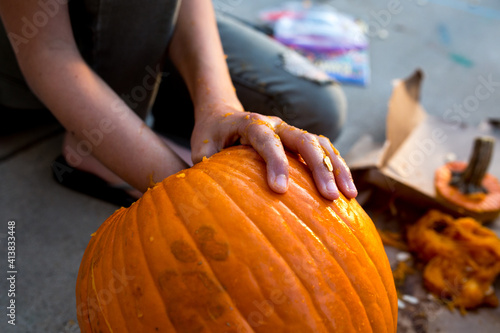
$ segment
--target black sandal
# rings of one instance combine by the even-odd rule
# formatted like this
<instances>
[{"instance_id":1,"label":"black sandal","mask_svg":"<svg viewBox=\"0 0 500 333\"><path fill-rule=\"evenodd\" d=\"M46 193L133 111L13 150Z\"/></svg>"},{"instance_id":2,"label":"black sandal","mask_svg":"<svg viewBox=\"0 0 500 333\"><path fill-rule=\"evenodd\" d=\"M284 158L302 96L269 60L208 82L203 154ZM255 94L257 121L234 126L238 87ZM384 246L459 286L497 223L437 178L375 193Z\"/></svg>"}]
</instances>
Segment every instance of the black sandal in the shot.
<instances>
[{"instance_id":1,"label":"black sandal","mask_svg":"<svg viewBox=\"0 0 500 333\"><path fill-rule=\"evenodd\" d=\"M119 206L128 207L137 200L137 199L128 194L126 190L133 189L129 184L117 185L111 185L97 176L87 172L76 169L69 165L63 155L60 155L52 162L51 167L54 179L60 184L66 187L93 197Z\"/></svg>"}]
</instances>

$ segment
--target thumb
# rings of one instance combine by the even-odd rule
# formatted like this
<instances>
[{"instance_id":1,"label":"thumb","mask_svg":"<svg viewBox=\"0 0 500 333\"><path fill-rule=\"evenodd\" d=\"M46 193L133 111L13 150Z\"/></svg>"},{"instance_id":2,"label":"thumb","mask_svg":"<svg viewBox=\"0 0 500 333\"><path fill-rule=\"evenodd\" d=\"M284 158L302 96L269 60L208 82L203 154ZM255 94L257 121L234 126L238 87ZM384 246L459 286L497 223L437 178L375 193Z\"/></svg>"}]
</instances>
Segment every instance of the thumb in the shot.
<instances>
[{"instance_id":1,"label":"thumb","mask_svg":"<svg viewBox=\"0 0 500 333\"><path fill-rule=\"evenodd\" d=\"M195 164L202 161L203 157L207 157L207 158L218 152L219 152L219 150L216 144L211 140L206 140L200 143L192 144L192 150L191 157L194 164Z\"/></svg>"}]
</instances>

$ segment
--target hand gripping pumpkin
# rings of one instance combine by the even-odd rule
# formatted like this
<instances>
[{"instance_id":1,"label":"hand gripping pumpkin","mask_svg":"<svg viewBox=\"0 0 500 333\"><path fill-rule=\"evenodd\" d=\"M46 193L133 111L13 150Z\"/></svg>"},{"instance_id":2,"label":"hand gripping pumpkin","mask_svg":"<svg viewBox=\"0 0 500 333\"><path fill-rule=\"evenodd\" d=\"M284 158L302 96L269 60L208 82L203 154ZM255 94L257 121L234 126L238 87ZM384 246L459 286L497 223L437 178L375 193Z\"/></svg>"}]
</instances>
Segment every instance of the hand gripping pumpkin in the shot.
<instances>
[{"instance_id":1,"label":"hand gripping pumpkin","mask_svg":"<svg viewBox=\"0 0 500 333\"><path fill-rule=\"evenodd\" d=\"M78 275L76 293L78 320L82 332L142 333L147 332L297 332L396 332L397 312L397 298L390 266L381 241L371 220L354 199L348 201L342 196L333 202L322 198L316 188L307 166L294 155L287 153L290 165L290 187L286 194L276 194L269 189L266 182L264 161L252 148L240 146L226 149L191 168L171 176L151 189L131 207L119 209L105 221L91 239L83 257Z\"/></svg>"}]
</instances>

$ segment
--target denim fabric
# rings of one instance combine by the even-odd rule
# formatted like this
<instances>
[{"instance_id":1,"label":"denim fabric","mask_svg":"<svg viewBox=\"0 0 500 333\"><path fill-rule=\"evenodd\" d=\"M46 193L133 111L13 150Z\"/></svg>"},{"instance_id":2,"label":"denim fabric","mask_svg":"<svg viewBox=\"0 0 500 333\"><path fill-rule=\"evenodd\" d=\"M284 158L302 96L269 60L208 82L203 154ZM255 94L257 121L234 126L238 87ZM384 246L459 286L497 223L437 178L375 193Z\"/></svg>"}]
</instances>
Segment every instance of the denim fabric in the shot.
<instances>
[{"instance_id":1,"label":"denim fabric","mask_svg":"<svg viewBox=\"0 0 500 333\"><path fill-rule=\"evenodd\" d=\"M113 0L74 0L69 2L70 6L70 13L75 39L84 58L89 65L141 118L145 118L157 88L157 82L170 38L173 32L179 6L181 0L132 1Z\"/></svg>"},{"instance_id":2,"label":"denim fabric","mask_svg":"<svg viewBox=\"0 0 500 333\"><path fill-rule=\"evenodd\" d=\"M322 134L334 140L337 136L344 121L346 109L346 99L339 85L317 69L305 58L277 42L266 35L257 31L233 18L219 15L218 20L218 25L230 72L240 100L247 110L269 115L278 116L288 123L316 134ZM293 59L294 64L286 64Z\"/></svg>"},{"instance_id":3,"label":"denim fabric","mask_svg":"<svg viewBox=\"0 0 500 333\"><path fill-rule=\"evenodd\" d=\"M160 0L143 2L137 1L103 0L70 0L68 5L74 36L80 52L87 63L141 117L145 117L157 86L157 80L170 38L174 28L180 0ZM23 109L38 109L44 107L39 100L33 95L25 82L17 64L14 53L2 25L0 23L0 106ZM54 0L52 10L58 10L59 2ZM40 12L50 17L45 7L40 7ZM26 36L28 41L37 37L33 36ZM27 18L27 24L36 24ZM35 25L35 29L44 29Z\"/></svg>"},{"instance_id":4,"label":"denim fabric","mask_svg":"<svg viewBox=\"0 0 500 333\"><path fill-rule=\"evenodd\" d=\"M290 124L317 134L322 134L333 140L338 136L344 122L347 106L344 94L339 84L323 75L316 73L317 69L311 69L312 65L308 60L270 38L266 35L239 20L217 12L217 23L232 80L239 98L246 110L268 115L278 116ZM175 68L169 63L165 67L166 73L160 86L153 109L153 113L156 120L155 129L167 135L179 143L189 146L189 138L194 125L193 108L187 90ZM294 70L290 70L285 62L289 60L289 53L293 53L294 64L290 65ZM314 77L305 72L315 72Z\"/></svg>"},{"instance_id":5,"label":"denim fabric","mask_svg":"<svg viewBox=\"0 0 500 333\"><path fill-rule=\"evenodd\" d=\"M43 105L32 93L25 81L17 62L14 51L10 43L1 20L0 21L0 109L4 115L6 109L42 109Z\"/></svg>"}]
</instances>

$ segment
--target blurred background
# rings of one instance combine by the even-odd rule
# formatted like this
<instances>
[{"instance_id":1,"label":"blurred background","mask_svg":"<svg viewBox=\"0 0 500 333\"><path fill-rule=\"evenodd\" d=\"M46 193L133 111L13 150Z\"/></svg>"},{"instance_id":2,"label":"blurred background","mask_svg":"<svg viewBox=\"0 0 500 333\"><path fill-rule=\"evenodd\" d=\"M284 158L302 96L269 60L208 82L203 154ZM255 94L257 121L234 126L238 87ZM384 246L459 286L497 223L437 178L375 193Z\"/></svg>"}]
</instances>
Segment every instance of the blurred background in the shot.
<instances>
[{"instance_id":1,"label":"blurred background","mask_svg":"<svg viewBox=\"0 0 500 333\"><path fill-rule=\"evenodd\" d=\"M410 76L417 69L422 69L424 76L420 101L428 113L443 119L457 110L484 80L490 80L491 95L482 101L471 111L460 116L461 121L474 126L488 118L500 118L500 45L498 38L500 31L500 2L491 0L332 0L328 1L309 1L315 4L330 4L340 12L349 15L363 23L369 33L368 57L371 77L366 85L344 84L349 109L344 130L334 145L345 155L361 135L370 134L377 141L384 142L387 104L391 94L393 80ZM0 332L79 332L76 317L74 289L80 261L91 234L117 207L65 189L52 180L50 163L60 153L61 130L50 126L0 139L0 268L5 271L7 221L16 220L18 267L16 300L17 311L16 326L7 325L5 317L0 320ZM478 314L471 314L464 318L445 309L435 309L437 314L425 330L409 325L404 332L470 332L474 326L482 332L498 332L499 310L485 310ZM262 10L280 6L285 1L275 0L214 0L215 9L262 26L259 16ZM0 307L5 309L7 284L5 279L0 279Z\"/></svg>"},{"instance_id":2,"label":"blurred background","mask_svg":"<svg viewBox=\"0 0 500 333\"><path fill-rule=\"evenodd\" d=\"M500 82L500 44L495 42L496 35L500 30L500 3L492 0L317 0L308 2L315 4L329 4L339 11L363 22L368 27L369 45L369 58L371 74L370 82L366 87L344 84L344 88L349 104L349 112L345 130L336 143L341 152L346 152L362 133L369 133L382 142L385 138L385 117L394 79L406 78L419 68L425 73L422 87L421 102L428 113L444 118L446 111L463 102L466 97L473 93L479 82L477 78L492 76L493 81ZM217 0L213 1L219 9L248 21L259 22L259 14L262 10L279 6L288 1L264 0L247 1L241 0ZM500 117L500 93L494 92L489 99L482 101L476 111L463 118L464 123L476 124L489 117Z\"/></svg>"}]
</instances>

